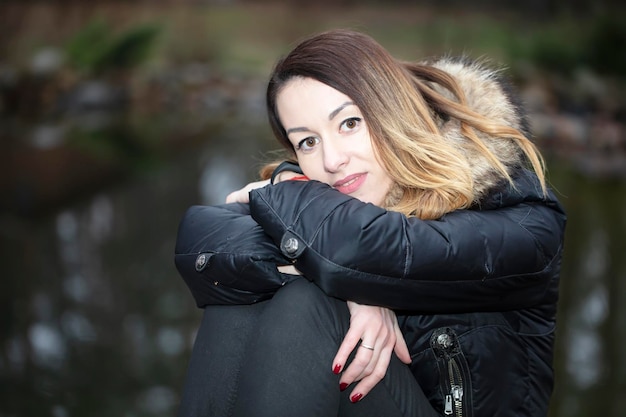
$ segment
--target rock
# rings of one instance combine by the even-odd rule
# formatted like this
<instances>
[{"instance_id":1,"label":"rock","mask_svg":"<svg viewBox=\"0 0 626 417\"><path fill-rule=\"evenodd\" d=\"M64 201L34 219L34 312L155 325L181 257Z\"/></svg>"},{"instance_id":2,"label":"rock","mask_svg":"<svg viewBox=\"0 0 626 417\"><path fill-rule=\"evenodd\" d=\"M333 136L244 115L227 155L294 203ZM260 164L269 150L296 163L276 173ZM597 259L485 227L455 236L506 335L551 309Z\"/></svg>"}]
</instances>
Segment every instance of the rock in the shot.
<instances>
[{"instance_id":1,"label":"rock","mask_svg":"<svg viewBox=\"0 0 626 417\"><path fill-rule=\"evenodd\" d=\"M45 48L38 51L32 57L30 65L30 70L33 75L40 76L49 76L54 74L60 70L64 60L61 52L57 48L48 47L50 48Z\"/></svg>"}]
</instances>

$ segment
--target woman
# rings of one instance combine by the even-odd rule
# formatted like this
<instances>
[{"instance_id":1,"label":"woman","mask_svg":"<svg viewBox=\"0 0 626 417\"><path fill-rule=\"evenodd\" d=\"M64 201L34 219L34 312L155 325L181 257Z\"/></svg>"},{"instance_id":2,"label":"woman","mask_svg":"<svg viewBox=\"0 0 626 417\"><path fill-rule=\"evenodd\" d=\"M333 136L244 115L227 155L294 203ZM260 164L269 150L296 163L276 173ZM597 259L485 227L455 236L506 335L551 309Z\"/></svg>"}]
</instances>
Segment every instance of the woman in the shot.
<instances>
[{"instance_id":1,"label":"woman","mask_svg":"<svg viewBox=\"0 0 626 417\"><path fill-rule=\"evenodd\" d=\"M292 154L309 181L286 181L260 188L261 181L230 197L244 202L249 188L249 203L190 209L181 223L176 251L176 264L199 305L206 308L192 357L180 415L501 415L546 416L552 384L552 348L565 216L555 197L546 189L539 152L523 134L523 117L494 73L474 64L446 59L418 64L398 62L368 36L350 31L331 31L306 39L276 65L268 86L267 100L270 123L277 138ZM286 264L298 269L293 275L278 272Z\"/></svg>"}]
</instances>

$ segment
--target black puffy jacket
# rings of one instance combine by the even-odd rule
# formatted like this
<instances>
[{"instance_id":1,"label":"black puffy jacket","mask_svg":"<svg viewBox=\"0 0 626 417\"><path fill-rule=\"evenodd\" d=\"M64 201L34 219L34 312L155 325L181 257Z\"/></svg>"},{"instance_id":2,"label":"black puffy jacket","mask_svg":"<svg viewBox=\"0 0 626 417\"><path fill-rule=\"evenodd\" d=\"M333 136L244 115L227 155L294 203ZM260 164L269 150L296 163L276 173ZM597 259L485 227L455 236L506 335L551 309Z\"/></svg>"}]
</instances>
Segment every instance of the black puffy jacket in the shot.
<instances>
[{"instance_id":1,"label":"black puffy jacket","mask_svg":"<svg viewBox=\"0 0 626 417\"><path fill-rule=\"evenodd\" d=\"M275 266L291 263L329 295L366 304L381 305L395 310L413 359L410 367L431 402L446 416L546 416L553 382L552 359L559 274L566 217L554 195L543 196L536 175L517 167L523 164L518 147L511 141L491 137L485 132L475 131L484 146L497 156L513 179L514 186L502 179L491 163L464 135L455 119L437 118L442 140L448 142L465 154L470 164L477 204L471 209L454 211L437 220L423 221L356 200L318 182L289 181L250 192L250 206L239 204L210 207L192 207L181 222L176 249L176 265L199 305L252 303L270 298L275 291L296 277L279 273ZM465 96L465 102L473 111L501 124L524 130L524 116L499 74L476 63L446 58L430 63L454 76ZM438 84L430 87L454 99Z\"/></svg>"},{"instance_id":2,"label":"black puffy jacket","mask_svg":"<svg viewBox=\"0 0 626 417\"><path fill-rule=\"evenodd\" d=\"M507 184L493 189L479 206L446 214L441 219L423 221L358 201L316 181L290 181L252 191L249 208L240 204L190 208L181 223L176 249L176 265L192 291L198 305L251 303L265 299L294 277L278 273L276 265L291 263L329 295L366 304L386 306L395 310L413 359L411 367L429 399L444 415L465 416L546 416L553 382L552 359L559 274L566 216L554 195L543 197L535 175L520 169L513 174L514 187Z\"/></svg>"}]
</instances>

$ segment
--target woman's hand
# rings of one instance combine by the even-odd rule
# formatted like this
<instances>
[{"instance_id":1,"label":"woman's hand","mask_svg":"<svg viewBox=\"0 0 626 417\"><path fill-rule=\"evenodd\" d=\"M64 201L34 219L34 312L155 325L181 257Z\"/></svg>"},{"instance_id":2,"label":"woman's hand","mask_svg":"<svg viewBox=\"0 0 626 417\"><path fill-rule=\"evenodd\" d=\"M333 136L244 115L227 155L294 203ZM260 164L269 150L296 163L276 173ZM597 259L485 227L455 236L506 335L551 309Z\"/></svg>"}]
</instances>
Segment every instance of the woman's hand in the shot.
<instances>
[{"instance_id":1,"label":"woman's hand","mask_svg":"<svg viewBox=\"0 0 626 417\"><path fill-rule=\"evenodd\" d=\"M240 189L229 194L226 198L226 203L249 203L249 192L254 189L261 188L265 186L270 184L270 180L263 180L261 181L253 182ZM283 171L274 177L274 184L284 181L294 179L298 179L300 180L305 178L301 174L290 171Z\"/></svg>"},{"instance_id":2,"label":"woman's hand","mask_svg":"<svg viewBox=\"0 0 626 417\"><path fill-rule=\"evenodd\" d=\"M348 306L351 316L350 327L338 351L333 363L333 372L338 374L343 368L351 352L356 348L356 355L348 367L342 374L340 381L340 390L345 390L351 383L359 381L350 394L351 401L356 402L363 398L385 376L392 354L395 352L399 359L408 364L411 360L407 346L399 327L395 313L387 308L363 305L348 301Z\"/></svg>"},{"instance_id":3,"label":"woman's hand","mask_svg":"<svg viewBox=\"0 0 626 417\"><path fill-rule=\"evenodd\" d=\"M280 266L277 266L278 271L281 273L285 274L298 275L302 275L302 273L298 270L297 270L295 266L291 265L284 265Z\"/></svg>"},{"instance_id":4,"label":"woman's hand","mask_svg":"<svg viewBox=\"0 0 626 417\"><path fill-rule=\"evenodd\" d=\"M226 203L249 203L249 192L254 189L261 188L265 186L270 184L270 180L259 181L250 183L244 187L239 190L233 192L229 194L226 198Z\"/></svg>"}]
</instances>

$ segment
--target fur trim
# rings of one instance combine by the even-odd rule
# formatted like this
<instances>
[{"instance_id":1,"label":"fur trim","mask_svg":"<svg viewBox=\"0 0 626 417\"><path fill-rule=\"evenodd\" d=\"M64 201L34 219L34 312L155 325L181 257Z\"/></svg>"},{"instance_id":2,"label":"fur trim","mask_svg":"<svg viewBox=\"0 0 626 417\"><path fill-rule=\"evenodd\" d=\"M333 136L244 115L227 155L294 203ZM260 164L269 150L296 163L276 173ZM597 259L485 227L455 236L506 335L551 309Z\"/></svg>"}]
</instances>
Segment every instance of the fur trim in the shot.
<instances>
[{"instance_id":1,"label":"fur trim","mask_svg":"<svg viewBox=\"0 0 626 417\"><path fill-rule=\"evenodd\" d=\"M489 68L483 63L472 61L462 58L444 58L428 64L450 73L456 79L465 94L468 106L476 112L500 124L517 129L527 135L526 121L520 105L511 95L512 90L506 82L500 75L501 70L494 70ZM440 129L446 139L462 149L471 165L475 192L474 200L478 203L494 186L503 181L502 174L493 169L491 162L476 149L474 145L460 133L460 123L456 120L441 121ZM512 140L493 137L480 131L475 132L482 141L505 166L510 173L522 163L522 153L516 143ZM452 94L441 86L433 85L434 89L452 100Z\"/></svg>"}]
</instances>

